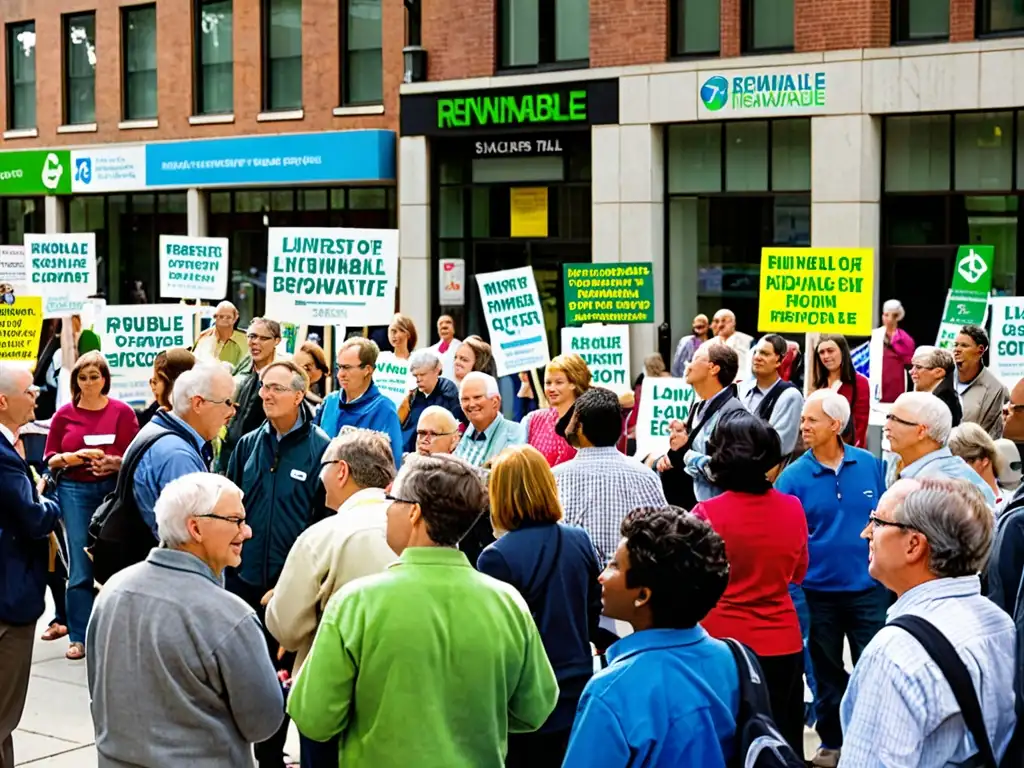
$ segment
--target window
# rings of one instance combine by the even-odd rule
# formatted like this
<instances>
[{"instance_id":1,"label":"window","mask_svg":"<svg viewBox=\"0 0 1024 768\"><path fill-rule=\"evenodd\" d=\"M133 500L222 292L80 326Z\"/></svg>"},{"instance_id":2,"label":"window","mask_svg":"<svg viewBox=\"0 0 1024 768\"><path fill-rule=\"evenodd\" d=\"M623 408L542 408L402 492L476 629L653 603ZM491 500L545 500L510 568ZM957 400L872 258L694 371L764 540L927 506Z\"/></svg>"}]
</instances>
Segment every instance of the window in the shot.
<instances>
[{"instance_id":1,"label":"window","mask_svg":"<svg viewBox=\"0 0 1024 768\"><path fill-rule=\"evenodd\" d=\"M1024 32L1024 2L1020 0L978 0L978 34L996 34L1014 32Z\"/></svg>"},{"instance_id":2,"label":"window","mask_svg":"<svg viewBox=\"0 0 1024 768\"><path fill-rule=\"evenodd\" d=\"M949 115L892 116L885 121L885 190L891 192L930 191L950 190L951 129Z\"/></svg>"},{"instance_id":3,"label":"window","mask_svg":"<svg viewBox=\"0 0 1024 768\"><path fill-rule=\"evenodd\" d=\"M344 4L343 44L344 58L342 65L342 103L346 105L373 104L382 103L383 95L382 25L381 0L347 0Z\"/></svg>"},{"instance_id":4,"label":"window","mask_svg":"<svg viewBox=\"0 0 1024 768\"><path fill-rule=\"evenodd\" d=\"M893 0L892 11L892 19L893 43L945 40L949 38L949 29L950 15L949 0Z\"/></svg>"},{"instance_id":5,"label":"window","mask_svg":"<svg viewBox=\"0 0 1024 768\"><path fill-rule=\"evenodd\" d=\"M34 21L7 25L7 71L8 105L7 123L9 130L36 128L35 57L36 38Z\"/></svg>"},{"instance_id":6,"label":"window","mask_svg":"<svg viewBox=\"0 0 1024 768\"><path fill-rule=\"evenodd\" d=\"M123 113L126 120L156 119L157 115L157 52L156 9L155 5L122 8Z\"/></svg>"},{"instance_id":7,"label":"window","mask_svg":"<svg viewBox=\"0 0 1024 768\"><path fill-rule=\"evenodd\" d=\"M196 0L194 19L195 23L195 113L199 115L232 113L233 109L233 17L232 0Z\"/></svg>"},{"instance_id":8,"label":"window","mask_svg":"<svg viewBox=\"0 0 1024 768\"><path fill-rule=\"evenodd\" d=\"M695 55L717 55L720 50L720 3L706 0L675 0L672 4L672 54L676 56Z\"/></svg>"},{"instance_id":9,"label":"window","mask_svg":"<svg viewBox=\"0 0 1024 768\"><path fill-rule=\"evenodd\" d=\"M302 109L302 57L301 0L263 0L263 36L264 66L263 105L265 111L277 111Z\"/></svg>"},{"instance_id":10,"label":"window","mask_svg":"<svg viewBox=\"0 0 1024 768\"><path fill-rule=\"evenodd\" d=\"M743 0L743 53L789 51L794 48L794 0Z\"/></svg>"},{"instance_id":11,"label":"window","mask_svg":"<svg viewBox=\"0 0 1024 768\"><path fill-rule=\"evenodd\" d=\"M585 64L589 57L589 0L500 0L499 29L499 59L501 68L520 68L559 64Z\"/></svg>"},{"instance_id":12,"label":"window","mask_svg":"<svg viewBox=\"0 0 1024 768\"><path fill-rule=\"evenodd\" d=\"M95 28L95 12L63 16L64 58L64 123L70 125L95 123L95 69L96 65Z\"/></svg>"}]
</instances>

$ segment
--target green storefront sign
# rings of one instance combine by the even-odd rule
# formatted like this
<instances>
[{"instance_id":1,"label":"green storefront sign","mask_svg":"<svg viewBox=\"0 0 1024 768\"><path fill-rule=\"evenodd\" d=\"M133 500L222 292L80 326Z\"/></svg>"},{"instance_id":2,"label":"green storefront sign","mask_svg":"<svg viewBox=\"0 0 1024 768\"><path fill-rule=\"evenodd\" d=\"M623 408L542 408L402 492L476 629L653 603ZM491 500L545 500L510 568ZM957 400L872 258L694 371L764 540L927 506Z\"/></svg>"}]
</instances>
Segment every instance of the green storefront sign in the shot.
<instances>
[{"instance_id":1,"label":"green storefront sign","mask_svg":"<svg viewBox=\"0 0 1024 768\"><path fill-rule=\"evenodd\" d=\"M71 193L70 151L64 150L26 150L20 151L0 152L0 196L33 196Z\"/></svg>"},{"instance_id":2,"label":"green storefront sign","mask_svg":"<svg viewBox=\"0 0 1024 768\"><path fill-rule=\"evenodd\" d=\"M509 126L580 122L587 123L587 90L572 90L565 93L558 92L516 95L485 95L439 99L437 103L438 128L461 128L495 126Z\"/></svg>"},{"instance_id":3,"label":"green storefront sign","mask_svg":"<svg viewBox=\"0 0 1024 768\"><path fill-rule=\"evenodd\" d=\"M628 323L654 323L654 292L652 262L639 263L599 264L563 264L563 280L565 307L565 326L574 326L589 323L621 324Z\"/></svg>"},{"instance_id":4,"label":"green storefront sign","mask_svg":"<svg viewBox=\"0 0 1024 768\"><path fill-rule=\"evenodd\" d=\"M970 324L983 325L985 321L989 295L991 291L994 260L994 246L984 245L959 246L956 259L951 289L948 294L938 335L936 346L951 350L956 336L962 326Z\"/></svg>"}]
</instances>

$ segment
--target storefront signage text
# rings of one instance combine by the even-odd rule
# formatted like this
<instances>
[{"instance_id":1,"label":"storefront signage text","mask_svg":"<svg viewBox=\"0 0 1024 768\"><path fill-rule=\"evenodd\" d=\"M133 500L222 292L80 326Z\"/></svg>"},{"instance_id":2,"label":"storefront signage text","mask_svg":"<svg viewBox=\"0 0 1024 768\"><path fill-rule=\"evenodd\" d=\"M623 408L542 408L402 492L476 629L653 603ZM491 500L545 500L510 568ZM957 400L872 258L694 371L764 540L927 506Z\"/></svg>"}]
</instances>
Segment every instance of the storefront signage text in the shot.
<instances>
[{"instance_id":1,"label":"storefront signage text","mask_svg":"<svg viewBox=\"0 0 1024 768\"><path fill-rule=\"evenodd\" d=\"M651 262L641 263L607 264L563 264L563 279L565 306L565 324L569 326L600 322L612 324L654 322L654 293Z\"/></svg>"},{"instance_id":2,"label":"storefront signage text","mask_svg":"<svg viewBox=\"0 0 1024 768\"><path fill-rule=\"evenodd\" d=\"M508 140L497 140L475 141L474 146L474 153L476 157L483 157L523 155L558 154L562 153L561 139L557 138L546 139L541 137L536 139Z\"/></svg>"},{"instance_id":3,"label":"storefront signage text","mask_svg":"<svg viewBox=\"0 0 1024 768\"><path fill-rule=\"evenodd\" d=\"M572 122L587 122L587 90L574 90L565 95L556 92L535 94L491 96L487 95L467 97L443 98L437 102L438 128L463 128L476 126L533 124Z\"/></svg>"},{"instance_id":4,"label":"storefront signage text","mask_svg":"<svg viewBox=\"0 0 1024 768\"><path fill-rule=\"evenodd\" d=\"M714 75L705 80L699 89L699 102L705 111L715 113L726 111L792 111L801 112L822 110L826 107L827 93L827 74L823 71L791 70L776 70L769 72L747 72L731 75Z\"/></svg>"},{"instance_id":5,"label":"storefront signage text","mask_svg":"<svg viewBox=\"0 0 1024 768\"><path fill-rule=\"evenodd\" d=\"M0 152L0 196L15 196L71 194L70 152L66 150L26 150L18 151Z\"/></svg>"}]
</instances>

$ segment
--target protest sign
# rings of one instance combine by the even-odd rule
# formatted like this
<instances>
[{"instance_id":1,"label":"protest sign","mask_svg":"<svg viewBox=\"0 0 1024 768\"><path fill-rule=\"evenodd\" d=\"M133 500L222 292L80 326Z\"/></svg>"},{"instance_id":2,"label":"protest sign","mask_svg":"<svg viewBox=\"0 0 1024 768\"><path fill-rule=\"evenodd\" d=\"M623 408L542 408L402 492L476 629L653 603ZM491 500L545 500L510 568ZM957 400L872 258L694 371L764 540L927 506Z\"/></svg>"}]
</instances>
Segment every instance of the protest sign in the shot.
<instances>
[{"instance_id":1,"label":"protest sign","mask_svg":"<svg viewBox=\"0 0 1024 768\"><path fill-rule=\"evenodd\" d=\"M397 358L391 351L379 354L372 379L380 392L397 405L405 399L411 389L415 387L415 380L411 375L408 359L404 360Z\"/></svg>"},{"instance_id":2,"label":"protest sign","mask_svg":"<svg viewBox=\"0 0 1024 768\"><path fill-rule=\"evenodd\" d=\"M113 376L125 380L148 379L152 374L154 360L159 352L174 347L191 347L194 340L193 307L185 305L109 305L103 308L98 324L102 352L105 356Z\"/></svg>"},{"instance_id":3,"label":"protest sign","mask_svg":"<svg viewBox=\"0 0 1024 768\"><path fill-rule=\"evenodd\" d=\"M44 317L60 317L79 313L89 297L97 292L97 272L95 232L73 234L24 234L27 273L26 288L27 294L42 296Z\"/></svg>"},{"instance_id":4,"label":"protest sign","mask_svg":"<svg viewBox=\"0 0 1024 768\"><path fill-rule=\"evenodd\" d=\"M503 376L542 367L550 360L546 330L533 272L530 266L514 269L476 275L498 376Z\"/></svg>"},{"instance_id":5,"label":"protest sign","mask_svg":"<svg viewBox=\"0 0 1024 768\"><path fill-rule=\"evenodd\" d=\"M465 302L465 259L441 259L439 263L439 305L444 306L463 306Z\"/></svg>"},{"instance_id":6,"label":"protest sign","mask_svg":"<svg viewBox=\"0 0 1024 768\"><path fill-rule=\"evenodd\" d=\"M398 231L385 229L315 228L270 228L268 234L267 315L299 324L318 325L342 324L349 327L367 325L387 325L395 313L395 292L398 274Z\"/></svg>"},{"instance_id":7,"label":"protest sign","mask_svg":"<svg viewBox=\"0 0 1024 768\"><path fill-rule=\"evenodd\" d=\"M162 298L176 298L221 300L228 294L228 238L191 237L168 235L160 235L160 294Z\"/></svg>"},{"instance_id":8,"label":"protest sign","mask_svg":"<svg viewBox=\"0 0 1024 768\"><path fill-rule=\"evenodd\" d=\"M642 459L649 455L662 455L669 450L670 423L674 420L686 421L692 408L697 402L696 394L692 387L682 378L666 378L645 376L642 386L639 411L636 426L637 457Z\"/></svg>"},{"instance_id":9,"label":"protest sign","mask_svg":"<svg viewBox=\"0 0 1024 768\"><path fill-rule=\"evenodd\" d=\"M0 245L0 284L12 285L16 292L24 292L27 279L27 275L24 246L12 245Z\"/></svg>"},{"instance_id":10,"label":"protest sign","mask_svg":"<svg viewBox=\"0 0 1024 768\"><path fill-rule=\"evenodd\" d=\"M600 326L596 325L579 328L563 327L561 332L562 354L578 354L585 360L591 372L593 384L612 390L617 394L623 394L632 390L629 374L629 330L627 326Z\"/></svg>"},{"instance_id":11,"label":"protest sign","mask_svg":"<svg viewBox=\"0 0 1024 768\"><path fill-rule=\"evenodd\" d=\"M951 288L947 295L936 343L937 347L952 350L956 336L965 324L984 325L988 308L988 299L991 289L994 258L994 246L982 245L962 245L958 249Z\"/></svg>"},{"instance_id":12,"label":"protest sign","mask_svg":"<svg viewBox=\"0 0 1024 768\"><path fill-rule=\"evenodd\" d=\"M992 371L1008 389L1012 389L1019 380L1024 377L1024 297L994 297L989 300L992 314L990 364Z\"/></svg>"},{"instance_id":13,"label":"protest sign","mask_svg":"<svg viewBox=\"0 0 1024 768\"><path fill-rule=\"evenodd\" d=\"M603 264L563 264L563 286L565 305L565 325L574 326L590 323L622 324L627 323L654 323L654 292L652 262L639 263Z\"/></svg>"},{"instance_id":14,"label":"protest sign","mask_svg":"<svg viewBox=\"0 0 1024 768\"><path fill-rule=\"evenodd\" d=\"M137 378L126 378L120 375L112 375L109 396L133 406L144 406L153 399L152 392L148 380Z\"/></svg>"},{"instance_id":15,"label":"protest sign","mask_svg":"<svg viewBox=\"0 0 1024 768\"><path fill-rule=\"evenodd\" d=\"M795 333L838 333L850 336L870 336L873 321L874 271L874 251L868 248L783 248L767 247L762 249L758 328L761 332Z\"/></svg>"},{"instance_id":16,"label":"protest sign","mask_svg":"<svg viewBox=\"0 0 1024 768\"><path fill-rule=\"evenodd\" d=\"M0 303L0 361L35 362L39 351L38 346L42 327L43 315L42 307L43 301L41 297L19 295L12 304Z\"/></svg>"}]
</instances>

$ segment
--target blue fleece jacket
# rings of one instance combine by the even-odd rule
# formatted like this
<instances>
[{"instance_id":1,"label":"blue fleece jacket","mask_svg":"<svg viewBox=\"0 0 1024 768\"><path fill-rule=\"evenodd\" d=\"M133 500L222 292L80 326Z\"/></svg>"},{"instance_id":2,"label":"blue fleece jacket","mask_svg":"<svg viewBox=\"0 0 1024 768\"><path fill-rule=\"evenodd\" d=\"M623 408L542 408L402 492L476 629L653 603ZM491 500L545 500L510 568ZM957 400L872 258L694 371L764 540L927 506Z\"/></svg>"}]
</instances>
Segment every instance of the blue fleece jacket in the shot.
<instances>
[{"instance_id":1,"label":"blue fleece jacket","mask_svg":"<svg viewBox=\"0 0 1024 768\"><path fill-rule=\"evenodd\" d=\"M316 416L316 422L332 440L339 434L343 425L378 431L389 436L396 465L401 461L403 450L402 432L395 404L380 392L372 382L369 389L354 402L342 401L343 390L336 391L327 396L318 410Z\"/></svg>"}]
</instances>

